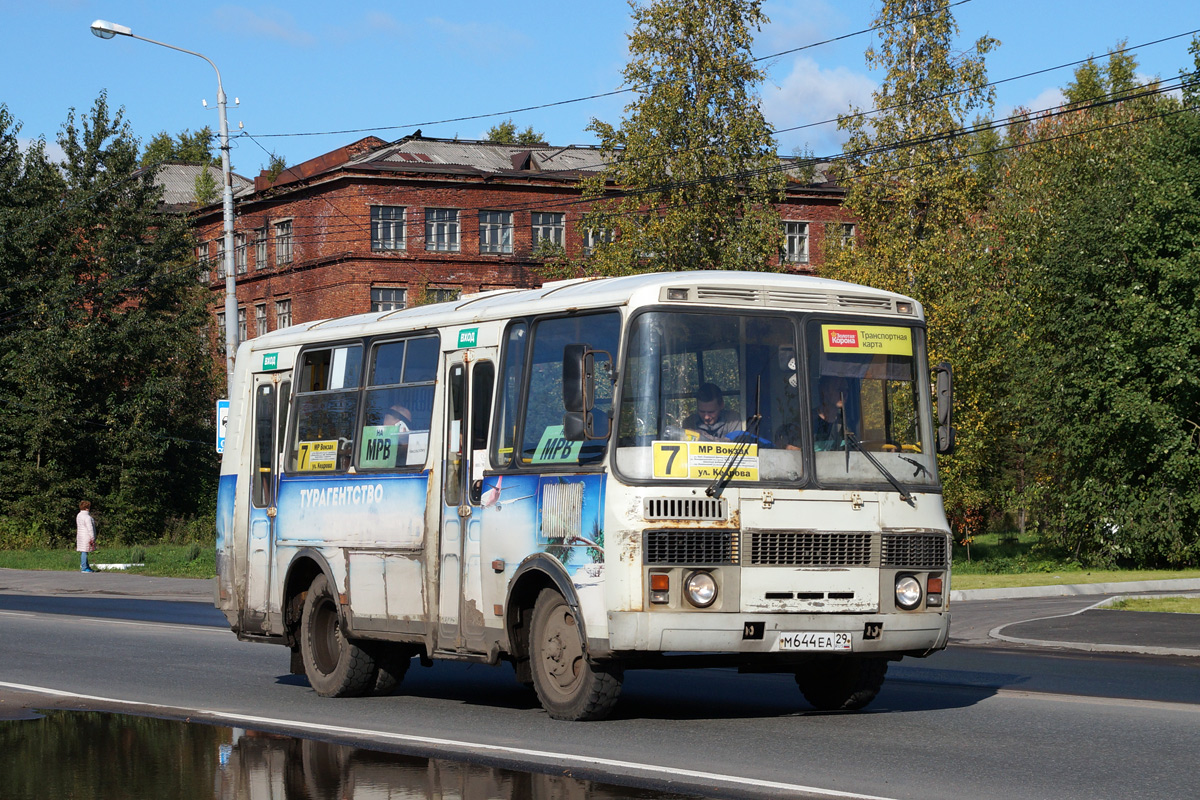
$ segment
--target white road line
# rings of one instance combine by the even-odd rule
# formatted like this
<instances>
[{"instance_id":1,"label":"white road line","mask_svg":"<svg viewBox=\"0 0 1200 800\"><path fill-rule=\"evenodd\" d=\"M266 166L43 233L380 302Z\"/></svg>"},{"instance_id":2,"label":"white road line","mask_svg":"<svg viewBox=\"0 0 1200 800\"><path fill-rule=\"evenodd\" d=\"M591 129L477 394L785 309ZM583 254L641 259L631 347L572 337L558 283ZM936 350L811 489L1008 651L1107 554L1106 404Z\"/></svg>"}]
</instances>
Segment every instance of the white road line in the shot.
<instances>
[{"instance_id":1,"label":"white road line","mask_svg":"<svg viewBox=\"0 0 1200 800\"><path fill-rule=\"evenodd\" d=\"M301 731L423 746L484 755L505 755L532 760L536 763L590 769L601 766L643 776L662 777L674 780L684 778L715 785L850 800L896 800L888 797L848 792L803 785L755 779L646 763L594 757L584 757L566 753L363 729L194 708L184 708L75 693L49 688L0 681L0 688L22 691L69 699L82 700L140 708L150 711L165 709L187 715L203 714L207 717L249 727L272 726Z\"/></svg>"}]
</instances>

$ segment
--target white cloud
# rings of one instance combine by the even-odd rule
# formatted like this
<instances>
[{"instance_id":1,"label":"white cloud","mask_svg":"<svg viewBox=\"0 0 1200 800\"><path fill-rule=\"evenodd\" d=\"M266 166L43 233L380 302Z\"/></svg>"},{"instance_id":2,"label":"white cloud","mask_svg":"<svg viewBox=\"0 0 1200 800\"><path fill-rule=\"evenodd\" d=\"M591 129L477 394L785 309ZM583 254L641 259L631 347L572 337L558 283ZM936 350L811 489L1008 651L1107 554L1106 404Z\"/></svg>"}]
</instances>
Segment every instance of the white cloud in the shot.
<instances>
[{"instance_id":1,"label":"white cloud","mask_svg":"<svg viewBox=\"0 0 1200 800\"><path fill-rule=\"evenodd\" d=\"M489 23L470 22L464 23L452 22L442 18L428 18L425 23L433 30L441 34L445 47L477 57L489 57L503 54L511 57L511 53L518 52L534 46L533 42L523 33L518 30Z\"/></svg>"},{"instance_id":2,"label":"white cloud","mask_svg":"<svg viewBox=\"0 0 1200 800\"><path fill-rule=\"evenodd\" d=\"M60 163L66 160L66 156L65 152L57 142L48 140L45 144L45 151L47 159L53 163ZM34 139L17 137L18 146L21 152L27 152L38 140Z\"/></svg>"},{"instance_id":3,"label":"white cloud","mask_svg":"<svg viewBox=\"0 0 1200 800\"><path fill-rule=\"evenodd\" d=\"M293 16L285 11L275 8L264 8L260 14L242 7L226 5L216 9L215 16L218 24L229 31L252 37L274 39L297 46L308 47L317 43L317 37L300 28Z\"/></svg>"},{"instance_id":4,"label":"white cloud","mask_svg":"<svg viewBox=\"0 0 1200 800\"><path fill-rule=\"evenodd\" d=\"M769 125L777 131L802 126L811 126L783 132L777 135L781 151L786 152L797 146L808 147L818 158L839 153L845 135L837 130L836 122L812 125L835 119L838 115L847 113L852 106L864 109L870 109L875 83L868 77L842 66L823 70L810 56L795 57L791 71L778 85L768 83L762 88L763 110Z\"/></svg>"}]
</instances>

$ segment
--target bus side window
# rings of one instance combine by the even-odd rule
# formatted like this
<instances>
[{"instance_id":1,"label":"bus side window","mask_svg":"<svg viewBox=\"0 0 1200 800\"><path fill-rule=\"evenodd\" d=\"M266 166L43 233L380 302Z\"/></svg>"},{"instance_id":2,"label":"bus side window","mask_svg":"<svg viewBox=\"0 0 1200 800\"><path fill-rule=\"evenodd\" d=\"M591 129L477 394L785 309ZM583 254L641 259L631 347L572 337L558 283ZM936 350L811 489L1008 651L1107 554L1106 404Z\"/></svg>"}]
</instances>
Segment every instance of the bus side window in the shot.
<instances>
[{"instance_id":1,"label":"bus side window","mask_svg":"<svg viewBox=\"0 0 1200 800\"><path fill-rule=\"evenodd\" d=\"M276 398L273 385L266 384L258 386L255 399L255 420L254 449L251 480L252 484L252 500L255 507L262 508L272 504L271 491L273 475L272 471L275 425Z\"/></svg>"},{"instance_id":2,"label":"bus side window","mask_svg":"<svg viewBox=\"0 0 1200 800\"><path fill-rule=\"evenodd\" d=\"M309 351L303 354L301 365L301 385L294 402L298 413L288 462L290 470L302 472L332 472L349 469L356 439L356 422L362 361L362 345L354 344Z\"/></svg>"},{"instance_id":3,"label":"bus side window","mask_svg":"<svg viewBox=\"0 0 1200 800\"><path fill-rule=\"evenodd\" d=\"M494 440L494 463L499 467L506 467L512 465L517 422L519 417L520 397L524 376L527 324L521 320L510 325L505 346L500 396L496 415L497 423L497 431Z\"/></svg>"},{"instance_id":4,"label":"bus side window","mask_svg":"<svg viewBox=\"0 0 1200 800\"><path fill-rule=\"evenodd\" d=\"M465 371L462 364L453 364L448 376L447 432L445 453L446 469L444 500L446 506L456 506L462 504L462 471L464 459L463 447L465 417L464 413L465 399L464 395Z\"/></svg>"},{"instance_id":5,"label":"bus side window","mask_svg":"<svg viewBox=\"0 0 1200 800\"><path fill-rule=\"evenodd\" d=\"M494 365L489 361L482 361L475 364L472 375L471 390L472 397L471 414L471 502L478 504L484 470L487 466L487 447L489 436L495 375Z\"/></svg>"}]
</instances>

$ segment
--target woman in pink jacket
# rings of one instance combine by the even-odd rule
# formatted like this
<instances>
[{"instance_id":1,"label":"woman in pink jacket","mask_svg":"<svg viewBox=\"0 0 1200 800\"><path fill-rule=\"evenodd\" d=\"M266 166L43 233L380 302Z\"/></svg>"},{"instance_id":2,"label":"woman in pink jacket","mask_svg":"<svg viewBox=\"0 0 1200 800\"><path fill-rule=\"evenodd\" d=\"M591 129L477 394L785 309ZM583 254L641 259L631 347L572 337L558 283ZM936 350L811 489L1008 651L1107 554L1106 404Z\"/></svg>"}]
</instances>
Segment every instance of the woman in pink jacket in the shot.
<instances>
[{"instance_id":1,"label":"woman in pink jacket","mask_svg":"<svg viewBox=\"0 0 1200 800\"><path fill-rule=\"evenodd\" d=\"M94 551L96 538L94 521L89 512L90 502L86 500L80 502L80 510L76 517L77 529L77 550L81 555L81 572L88 573L93 572L88 563L88 553Z\"/></svg>"}]
</instances>

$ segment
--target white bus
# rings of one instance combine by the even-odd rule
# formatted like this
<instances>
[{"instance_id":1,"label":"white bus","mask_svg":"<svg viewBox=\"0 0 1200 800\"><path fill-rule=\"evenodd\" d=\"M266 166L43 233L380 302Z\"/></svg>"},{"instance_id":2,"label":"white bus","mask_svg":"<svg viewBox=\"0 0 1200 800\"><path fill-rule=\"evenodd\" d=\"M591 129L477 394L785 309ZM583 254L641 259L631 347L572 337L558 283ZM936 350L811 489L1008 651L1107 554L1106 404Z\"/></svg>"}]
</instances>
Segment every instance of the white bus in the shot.
<instances>
[{"instance_id":1,"label":"white bus","mask_svg":"<svg viewBox=\"0 0 1200 800\"><path fill-rule=\"evenodd\" d=\"M910 298L857 285L790 275L700 271L549 283L539 289L485 292L446 303L301 324L244 342L237 355L218 499L216 601L239 639L289 646L293 669L324 697L390 693L414 658L510 663L553 718L601 719L616 703L625 669L712 666L794 674L804 698L820 709L860 709L879 692L888 662L945 648L949 626L950 539L935 454L952 448L950 367L927 368L923 308Z\"/></svg>"}]
</instances>

